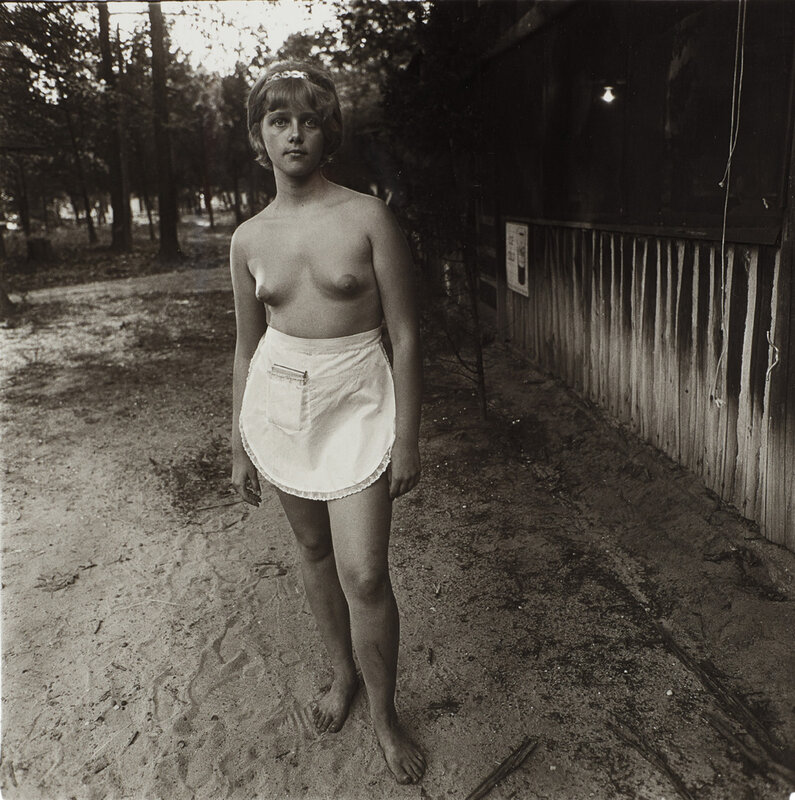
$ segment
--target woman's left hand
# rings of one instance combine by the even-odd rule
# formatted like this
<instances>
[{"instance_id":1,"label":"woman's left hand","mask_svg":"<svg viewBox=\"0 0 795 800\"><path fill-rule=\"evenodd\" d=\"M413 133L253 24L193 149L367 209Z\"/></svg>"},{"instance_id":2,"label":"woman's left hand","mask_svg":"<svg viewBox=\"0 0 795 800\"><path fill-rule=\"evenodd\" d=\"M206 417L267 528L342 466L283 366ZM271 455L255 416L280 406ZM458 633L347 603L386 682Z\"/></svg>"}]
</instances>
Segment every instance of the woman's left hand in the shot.
<instances>
[{"instance_id":1,"label":"woman's left hand","mask_svg":"<svg viewBox=\"0 0 795 800\"><path fill-rule=\"evenodd\" d=\"M390 499L394 499L406 493L416 486L420 477L420 462L419 449L416 443L408 445L395 442L392 451L390 465L387 472Z\"/></svg>"}]
</instances>

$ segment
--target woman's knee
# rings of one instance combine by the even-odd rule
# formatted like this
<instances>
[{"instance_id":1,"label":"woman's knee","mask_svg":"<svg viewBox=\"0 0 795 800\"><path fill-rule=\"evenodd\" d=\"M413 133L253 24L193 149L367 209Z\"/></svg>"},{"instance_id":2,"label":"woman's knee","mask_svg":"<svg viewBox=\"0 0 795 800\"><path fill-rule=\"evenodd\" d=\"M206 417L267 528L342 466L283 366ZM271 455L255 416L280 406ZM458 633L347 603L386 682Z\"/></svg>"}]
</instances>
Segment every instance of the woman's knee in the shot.
<instances>
[{"instance_id":1,"label":"woman's knee","mask_svg":"<svg viewBox=\"0 0 795 800\"><path fill-rule=\"evenodd\" d=\"M297 541L302 559L309 562L314 562L322 560L329 555L332 549L332 543L328 511L325 503L297 497L276 489L284 510Z\"/></svg>"},{"instance_id":2,"label":"woman's knee","mask_svg":"<svg viewBox=\"0 0 795 800\"><path fill-rule=\"evenodd\" d=\"M381 599L389 588L388 568L380 566L371 566L349 567L341 571L340 578L344 593L349 601L368 603Z\"/></svg>"},{"instance_id":3,"label":"woman's knee","mask_svg":"<svg viewBox=\"0 0 795 800\"><path fill-rule=\"evenodd\" d=\"M301 559L307 562L313 563L321 561L326 558L331 554L333 548L330 534L325 532L311 531L294 531L296 536L299 552Z\"/></svg>"}]
</instances>

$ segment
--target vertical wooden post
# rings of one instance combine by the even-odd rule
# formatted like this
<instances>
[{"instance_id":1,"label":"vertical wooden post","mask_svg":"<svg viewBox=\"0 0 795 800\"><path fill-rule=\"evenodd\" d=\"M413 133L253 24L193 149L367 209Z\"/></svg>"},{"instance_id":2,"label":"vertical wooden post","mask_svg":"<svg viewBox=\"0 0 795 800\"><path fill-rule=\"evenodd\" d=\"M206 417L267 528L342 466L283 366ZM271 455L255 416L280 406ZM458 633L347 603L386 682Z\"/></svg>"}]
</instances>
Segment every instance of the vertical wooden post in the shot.
<instances>
[{"instance_id":1,"label":"vertical wooden post","mask_svg":"<svg viewBox=\"0 0 795 800\"><path fill-rule=\"evenodd\" d=\"M588 398L592 397L594 385L592 371L592 351L593 329L591 316L593 303L592 284L593 254L593 232L581 228L579 232L580 240L581 277L580 286L581 292L582 346L581 350L582 356L583 395Z\"/></svg>"},{"instance_id":2,"label":"vertical wooden post","mask_svg":"<svg viewBox=\"0 0 795 800\"><path fill-rule=\"evenodd\" d=\"M768 380L769 415L767 429L763 433L767 441L765 464L763 530L766 537L795 550L795 347L795 322L793 302L793 271L795 267L795 135L791 132L791 147L788 185L780 255L772 305L773 311L770 335L772 342ZM795 97L795 69L791 86Z\"/></svg>"},{"instance_id":3,"label":"vertical wooden post","mask_svg":"<svg viewBox=\"0 0 795 800\"><path fill-rule=\"evenodd\" d=\"M656 291L654 297L654 328L653 351L652 391L650 395L651 405L652 443L659 449L665 451L665 420L668 380L665 364L667 339L666 338L666 315L665 299L667 291L667 275L664 261L667 251L664 241L656 236L653 245L656 252Z\"/></svg>"},{"instance_id":4,"label":"vertical wooden post","mask_svg":"<svg viewBox=\"0 0 795 800\"><path fill-rule=\"evenodd\" d=\"M610 280L609 292L605 292L605 303L609 303L609 318L607 325L606 355L605 360L608 378L607 395L608 408L613 417L617 419L621 419L621 398L623 388L621 382L622 340L622 332L620 324L621 316L621 273L620 266L617 262L620 257L620 238L618 234L611 233L609 239L609 271L606 271Z\"/></svg>"},{"instance_id":5,"label":"vertical wooden post","mask_svg":"<svg viewBox=\"0 0 795 800\"><path fill-rule=\"evenodd\" d=\"M789 139L790 145L789 162L786 169L786 199L779 256L776 266L771 309L769 364L765 388L764 426L759 468L764 472L760 483L764 490L761 512L762 530L767 538L795 550L795 288L792 283L795 270L795 123L790 112ZM795 109L795 54L794 52L790 74L790 109Z\"/></svg>"},{"instance_id":6,"label":"vertical wooden post","mask_svg":"<svg viewBox=\"0 0 795 800\"><path fill-rule=\"evenodd\" d=\"M673 367L678 370L678 410L675 416L677 431L677 444L678 460L690 469L695 469L692 451L693 403L694 395L692 381L692 357L693 347L690 335L693 314L692 295L693 265L691 259L692 247L686 241L678 240L675 244L676 260L678 271L675 308L675 326L676 358Z\"/></svg>"},{"instance_id":7,"label":"vertical wooden post","mask_svg":"<svg viewBox=\"0 0 795 800\"><path fill-rule=\"evenodd\" d=\"M733 503L746 517L756 518L756 490L759 448L758 435L758 425L754 415L751 366L753 349L756 338L766 336L765 332L759 330L757 323L757 305L759 248L750 249L748 264L748 286L745 318L743 325L743 334L740 389L736 435L737 447Z\"/></svg>"}]
</instances>

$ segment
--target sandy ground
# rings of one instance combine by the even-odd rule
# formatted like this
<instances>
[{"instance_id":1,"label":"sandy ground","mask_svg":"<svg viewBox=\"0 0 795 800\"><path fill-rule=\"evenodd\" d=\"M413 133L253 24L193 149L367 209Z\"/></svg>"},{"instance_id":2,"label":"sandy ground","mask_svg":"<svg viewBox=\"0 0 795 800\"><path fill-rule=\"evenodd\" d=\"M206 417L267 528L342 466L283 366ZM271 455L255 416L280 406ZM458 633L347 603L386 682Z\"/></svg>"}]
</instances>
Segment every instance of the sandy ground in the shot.
<instances>
[{"instance_id":1,"label":"sandy ground","mask_svg":"<svg viewBox=\"0 0 795 800\"><path fill-rule=\"evenodd\" d=\"M719 503L696 480L498 344L487 350L492 409L486 424L477 418L472 389L434 350L428 358L423 437L424 478L418 489L395 504L392 551L393 577L403 619L399 703L404 720L429 753L430 767L422 786L396 787L386 769L368 723L366 697L360 694L342 733L317 735L308 720L307 704L329 677L301 585L291 535L276 498L269 493L259 510L234 502L227 490L233 312L225 268L181 272L32 292L18 325L3 330L3 712L2 791L5 798L463 798L529 735L539 747L488 796L497 798L727 798L783 800L794 786L795 696L792 673L795 556L760 539L757 531Z\"/></svg>"}]
</instances>

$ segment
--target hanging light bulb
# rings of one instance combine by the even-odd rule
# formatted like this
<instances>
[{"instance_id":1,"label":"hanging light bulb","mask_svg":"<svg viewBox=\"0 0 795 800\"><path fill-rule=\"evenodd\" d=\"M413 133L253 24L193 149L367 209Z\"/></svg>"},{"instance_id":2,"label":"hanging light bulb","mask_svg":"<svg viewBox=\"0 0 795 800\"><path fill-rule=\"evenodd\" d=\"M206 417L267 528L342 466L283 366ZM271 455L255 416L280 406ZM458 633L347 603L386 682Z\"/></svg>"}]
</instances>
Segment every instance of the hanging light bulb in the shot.
<instances>
[{"instance_id":1,"label":"hanging light bulb","mask_svg":"<svg viewBox=\"0 0 795 800\"><path fill-rule=\"evenodd\" d=\"M605 103L611 103L615 100L616 96L613 91L613 87L607 84L604 88L601 98Z\"/></svg>"}]
</instances>

